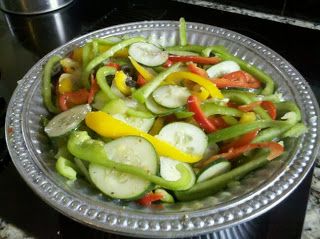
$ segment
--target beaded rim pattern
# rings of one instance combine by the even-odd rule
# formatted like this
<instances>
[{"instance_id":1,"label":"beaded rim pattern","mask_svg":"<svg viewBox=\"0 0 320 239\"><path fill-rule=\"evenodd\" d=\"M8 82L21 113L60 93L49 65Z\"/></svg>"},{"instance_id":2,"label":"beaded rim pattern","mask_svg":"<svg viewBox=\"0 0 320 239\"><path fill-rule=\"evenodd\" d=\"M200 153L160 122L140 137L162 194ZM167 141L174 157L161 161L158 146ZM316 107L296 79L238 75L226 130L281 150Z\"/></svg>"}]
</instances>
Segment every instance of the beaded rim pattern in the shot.
<instances>
[{"instance_id":1,"label":"beaded rim pattern","mask_svg":"<svg viewBox=\"0 0 320 239\"><path fill-rule=\"evenodd\" d=\"M303 109L303 119L310 130L298 140L298 148L283 170L266 183L253 192L220 205L209 208L187 212L181 212L166 214L147 215L142 212L124 212L120 209L114 208L105 208L100 203L93 204L85 197L79 197L67 191L58 183L47 176L45 171L34 160L36 154L28 142L29 134L25 117L31 106L26 104L40 86L39 81L44 64L53 54L65 55L75 47L83 45L90 39L115 35L131 34L138 35L142 32L156 29L166 31L170 30L177 33L179 23L174 21L152 21L150 22L139 22L119 25L102 29L75 39L49 53L31 68L27 74L20 80L9 104L6 119L6 139L10 154L17 169L29 186L45 201L57 210L77 221L101 230L119 234L144 237L181 237L197 235L220 229L249 220L265 212L279 203L294 190L303 179L312 166L317 154L319 138L318 132L319 126L319 111L317 102L308 84L295 68L279 55L267 47L250 38L229 30L204 24L192 23L187 24L188 30L234 42L262 58L284 78L285 84L291 92L299 106ZM233 53L237 55L237 49L232 49Z\"/></svg>"}]
</instances>

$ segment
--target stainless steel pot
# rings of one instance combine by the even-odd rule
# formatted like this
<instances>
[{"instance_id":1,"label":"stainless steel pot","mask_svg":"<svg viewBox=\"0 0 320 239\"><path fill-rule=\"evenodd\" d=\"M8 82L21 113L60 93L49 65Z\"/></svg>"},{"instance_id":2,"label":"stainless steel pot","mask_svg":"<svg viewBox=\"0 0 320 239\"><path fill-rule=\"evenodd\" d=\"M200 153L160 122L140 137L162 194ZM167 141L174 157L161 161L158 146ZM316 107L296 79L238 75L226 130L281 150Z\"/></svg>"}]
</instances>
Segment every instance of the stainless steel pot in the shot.
<instances>
[{"instance_id":1,"label":"stainless steel pot","mask_svg":"<svg viewBox=\"0 0 320 239\"><path fill-rule=\"evenodd\" d=\"M0 8L5 11L8 12L18 14L23 14L27 15L38 14L44 13L56 10L65 6L71 3L74 0L0 0Z\"/></svg>"}]
</instances>

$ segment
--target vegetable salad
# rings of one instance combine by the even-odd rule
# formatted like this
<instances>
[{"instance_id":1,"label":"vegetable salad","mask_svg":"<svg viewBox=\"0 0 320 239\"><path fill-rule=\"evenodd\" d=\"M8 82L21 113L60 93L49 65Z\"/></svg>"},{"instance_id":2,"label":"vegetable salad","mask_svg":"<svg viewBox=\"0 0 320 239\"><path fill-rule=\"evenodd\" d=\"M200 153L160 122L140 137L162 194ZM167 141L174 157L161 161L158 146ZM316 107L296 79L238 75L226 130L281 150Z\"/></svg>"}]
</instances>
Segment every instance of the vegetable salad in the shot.
<instances>
[{"instance_id":1,"label":"vegetable salad","mask_svg":"<svg viewBox=\"0 0 320 239\"><path fill-rule=\"evenodd\" d=\"M174 203L176 201L188 201L212 195L226 187L228 183L243 176L277 158L285 151L284 139L288 137L298 137L307 130L301 119L300 110L294 102L283 99L281 95L275 91L275 85L271 77L258 68L233 55L223 46L201 46L188 44L185 19L181 18L179 27L180 41L177 46L163 47L150 43L147 38L139 37L126 38L114 37L92 40L81 47L75 49L66 57L55 55L50 58L44 68L42 84L43 103L52 116L45 124L44 130L56 147L56 168L58 173L72 181L82 177L108 197L118 199L135 201L145 207L158 202ZM53 74L59 67L59 73Z\"/></svg>"}]
</instances>

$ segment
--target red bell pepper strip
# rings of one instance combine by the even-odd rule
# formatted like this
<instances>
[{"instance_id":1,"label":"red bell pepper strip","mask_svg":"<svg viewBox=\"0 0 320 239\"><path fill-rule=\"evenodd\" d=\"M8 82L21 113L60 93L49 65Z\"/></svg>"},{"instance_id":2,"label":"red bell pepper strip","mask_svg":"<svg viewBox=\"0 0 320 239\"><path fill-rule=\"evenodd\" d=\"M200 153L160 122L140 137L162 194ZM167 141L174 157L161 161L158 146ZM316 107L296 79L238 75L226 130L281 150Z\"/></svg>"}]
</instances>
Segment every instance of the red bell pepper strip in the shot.
<instances>
[{"instance_id":1,"label":"red bell pepper strip","mask_svg":"<svg viewBox=\"0 0 320 239\"><path fill-rule=\"evenodd\" d=\"M261 107L266 110L272 119L275 120L277 115L277 112L276 107L273 102L269 101L262 101L261 103Z\"/></svg>"},{"instance_id":2,"label":"red bell pepper strip","mask_svg":"<svg viewBox=\"0 0 320 239\"><path fill-rule=\"evenodd\" d=\"M229 126L224 120L222 117L213 116L209 116L208 119L217 129L220 129L225 128Z\"/></svg>"},{"instance_id":3,"label":"red bell pepper strip","mask_svg":"<svg viewBox=\"0 0 320 239\"><path fill-rule=\"evenodd\" d=\"M203 167L220 158L223 158L227 160L231 160L236 158L242 154L248 151L258 148L269 148L270 152L268 156L268 160L271 160L279 156L283 153L284 149L284 147L280 144L276 142L271 141L269 142L265 142L249 144L235 148L230 148L228 152L215 155L209 158L209 159L198 164L197 167Z\"/></svg>"},{"instance_id":4,"label":"red bell pepper strip","mask_svg":"<svg viewBox=\"0 0 320 239\"><path fill-rule=\"evenodd\" d=\"M117 70L120 70L121 68L122 67L118 64L113 62L109 62L105 65L108 66L113 67Z\"/></svg>"},{"instance_id":5,"label":"red bell pepper strip","mask_svg":"<svg viewBox=\"0 0 320 239\"><path fill-rule=\"evenodd\" d=\"M225 75L221 78L210 79L216 84L216 86L219 88L233 87L246 88L252 88L256 89L261 87L261 82L246 72L239 70L241 71L236 71Z\"/></svg>"},{"instance_id":6,"label":"red bell pepper strip","mask_svg":"<svg viewBox=\"0 0 320 239\"><path fill-rule=\"evenodd\" d=\"M191 95L190 97L189 95L187 102L188 110L194 113L193 117L195 121L199 124L202 129L208 133L212 132L216 130L216 128L209 120L205 115L203 111L201 110L198 98L195 96Z\"/></svg>"},{"instance_id":7,"label":"red bell pepper strip","mask_svg":"<svg viewBox=\"0 0 320 239\"><path fill-rule=\"evenodd\" d=\"M261 105L261 107L267 111L271 118L271 119L275 120L276 118L277 112L276 107L273 102L269 101L257 101L244 105L238 106L238 109L245 112L253 111L255 107Z\"/></svg>"},{"instance_id":8,"label":"red bell pepper strip","mask_svg":"<svg viewBox=\"0 0 320 239\"><path fill-rule=\"evenodd\" d=\"M91 104L93 102L95 94L99 91L99 87L96 80L92 74L91 79L91 84L88 97L88 104Z\"/></svg>"},{"instance_id":9,"label":"red bell pepper strip","mask_svg":"<svg viewBox=\"0 0 320 239\"><path fill-rule=\"evenodd\" d=\"M151 192L147 194L143 197L137 201L140 205L145 206L150 206L152 203L153 202L161 200L163 197L163 195L159 193L155 193Z\"/></svg>"},{"instance_id":10,"label":"red bell pepper strip","mask_svg":"<svg viewBox=\"0 0 320 239\"><path fill-rule=\"evenodd\" d=\"M173 62L172 61L168 59L163 65L163 67L166 67L167 68L173 65Z\"/></svg>"},{"instance_id":11,"label":"red bell pepper strip","mask_svg":"<svg viewBox=\"0 0 320 239\"><path fill-rule=\"evenodd\" d=\"M138 74L137 83L139 86L142 86L147 83L147 82L141 74Z\"/></svg>"},{"instance_id":12,"label":"red bell pepper strip","mask_svg":"<svg viewBox=\"0 0 320 239\"><path fill-rule=\"evenodd\" d=\"M179 62L192 62L202 64L206 64L211 65L219 63L221 60L220 58L216 57L211 57L193 56L184 56L170 55L168 59L169 60L174 63Z\"/></svg>"},{"instance_id":13,"label":"red bell pepper strip","mask_svg":"<svg viewBox=\"0 0 320 239\"><path fill-rule=\"evenodd\" d=\"M77 91L65 93L59 96L59 106L62 111L66 111L67 110L71 107L75 105L77 105L87 103L88 99L89 93L86 89L81 89Z\"/></svg>"},{"instance_id":14,"label":"red bell pepper strip","mask_svg":"<svg viewBox=\"0 0 320 239\"><path fill-rule=\"evenodd\" d=\"M220 151L221 153L225 153L226 152L232 148L237 148L245 145L250 144L257 135L259 131L260 130L256 130L249 132L243 135L239 138L232 142L223 146L222 147Z\"/></svg>"},{"instance_id":15,"label":"red bell pepper strip","mask_svg":"<svg viewBox=\"0 0 320 239\"><path fill-rule=\"evenodd\" d=\"M199 75L203 77L208 78L208 76L207 72L203 69L199 67L194 63L193 62L189 62L188 64L187 62L188 70L191 72L195 74Z\"/></svg>"}]
</instances>

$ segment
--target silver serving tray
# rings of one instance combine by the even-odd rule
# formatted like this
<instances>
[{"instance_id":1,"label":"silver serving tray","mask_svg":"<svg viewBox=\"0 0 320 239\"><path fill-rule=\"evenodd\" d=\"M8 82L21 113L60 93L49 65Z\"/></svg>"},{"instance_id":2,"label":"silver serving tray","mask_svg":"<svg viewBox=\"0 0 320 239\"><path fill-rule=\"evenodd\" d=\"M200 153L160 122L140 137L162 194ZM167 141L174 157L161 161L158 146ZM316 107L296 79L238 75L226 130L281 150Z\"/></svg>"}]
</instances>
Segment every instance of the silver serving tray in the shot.
<instances>
[{"instance_id":1,"label":"silver serving tray","mask_svg":"<svg viewBox=\"0 0 320 239\"><path fill-rule=\"evenodd\" d=\"M256 66L270 75L278 85L278 89L286 99L292 99L298 104L302 111L302 117L309 130L305 135L291 142L287 157L272 161L266 167L251 174L239 182L232 183L223 191L215 195L200 200L170 205L164 205L163 209L151 208L142 208L133 203L123 203L109 200L100 193L80 179L71 184L55 172L53 154L47 138L44 134L40 122L41 116L49 114L42 104L42 99L40 90L42 70L49 57L55 54L64 56L77 46L81 46L91 39L101 37L124 35L131 36L142 35L159 44L165 46L177 44L179 40L178 21L152 21L124 24L102 29L75 39L51 52L34 65L18 84L9 104L6 119L6 138L10 154L17 169L29 186L46 202L60 212L79 222L98 229L118 234L152 238L166 238L193 236L217 230L249 220L265 212L279 203L291 193L303 179L313 164L319 147L319 112L318 105L310 87L297 70L278 54L267 47L250 38L229 30L204 24L192 23L187 23L188 39L189 44L212 45L217 44L226 46L231 53Z\"/></svg>"}]
</instances>

